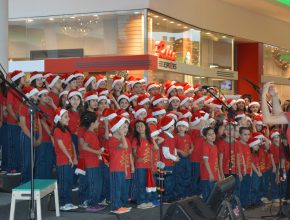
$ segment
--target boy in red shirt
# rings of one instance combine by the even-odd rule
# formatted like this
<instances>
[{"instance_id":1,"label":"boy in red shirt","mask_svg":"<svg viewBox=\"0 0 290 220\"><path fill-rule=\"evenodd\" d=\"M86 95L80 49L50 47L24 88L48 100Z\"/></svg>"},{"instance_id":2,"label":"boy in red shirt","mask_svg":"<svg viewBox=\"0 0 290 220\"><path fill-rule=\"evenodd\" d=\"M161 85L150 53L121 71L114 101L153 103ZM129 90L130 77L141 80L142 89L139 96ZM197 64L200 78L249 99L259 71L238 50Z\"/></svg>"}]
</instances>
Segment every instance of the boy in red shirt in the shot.
<instances>
[{"instance_id":1,"label":"boy in red shirt","mask_svg":"<svg viewBox=\"0 0 290 220\"><path fill-rule=\"evenodd\" d=\"M183 199L191 195L189 190L192 186L191 185L191 180L192 168L190 158L191 152L192 154L193 146L191 140L191 138L187 132L189 128L189 124L187 119L185 118L180 118L176 125L178 133L174 135L176 146L177 152L180 158L180 160L176 165L176 190L177 196L179 199Z\"/></svg>"}]
</instances>

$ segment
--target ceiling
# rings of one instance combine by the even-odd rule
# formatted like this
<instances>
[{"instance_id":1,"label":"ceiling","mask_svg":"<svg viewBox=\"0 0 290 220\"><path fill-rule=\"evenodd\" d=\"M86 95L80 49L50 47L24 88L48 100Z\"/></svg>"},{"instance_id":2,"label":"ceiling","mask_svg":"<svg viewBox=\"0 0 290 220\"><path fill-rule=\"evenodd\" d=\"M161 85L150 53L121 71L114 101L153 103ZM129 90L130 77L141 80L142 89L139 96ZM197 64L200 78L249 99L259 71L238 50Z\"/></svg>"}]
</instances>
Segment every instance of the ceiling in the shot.
<instances>
[{"instance_id":1,"label":"ceiling","mask_svg":"<svg viewBox=\"0 0 290 220\"><path fill-rule=\"evenodd\" d=\"M265 16L274 18L285 22L290 23L290 6L285 3L286 4L280 3L282 2L289 2L289 0L238 0L220 0L222 1L233 5L253 12L259 14L261 14Z\"/></svg>"}]
</instances>

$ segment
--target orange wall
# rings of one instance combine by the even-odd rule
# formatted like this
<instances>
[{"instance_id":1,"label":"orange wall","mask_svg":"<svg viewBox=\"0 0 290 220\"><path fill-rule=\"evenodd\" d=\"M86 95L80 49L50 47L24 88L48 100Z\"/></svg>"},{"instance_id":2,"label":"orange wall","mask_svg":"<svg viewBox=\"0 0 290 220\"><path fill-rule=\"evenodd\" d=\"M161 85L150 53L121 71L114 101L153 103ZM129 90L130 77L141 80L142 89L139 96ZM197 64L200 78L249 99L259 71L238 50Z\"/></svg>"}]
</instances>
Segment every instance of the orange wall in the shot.
<instances>
[{"instance_id":1,"label":"orange wall","mask_svg":"<svg viewBox=\"0 0 290 220\"><path fill-rule=\"evenodd\" d=\"M237 86L238 90L238 94L251 94L253 98L253 100L259 100L259 95L248 82L247 82L243 79L248 79L261 88L261 78L263 65L262 58L263 52L263 48L261 43L241 43L237 45L237 69L239 74L239 78Z\"/></svg>"}]
</instances>

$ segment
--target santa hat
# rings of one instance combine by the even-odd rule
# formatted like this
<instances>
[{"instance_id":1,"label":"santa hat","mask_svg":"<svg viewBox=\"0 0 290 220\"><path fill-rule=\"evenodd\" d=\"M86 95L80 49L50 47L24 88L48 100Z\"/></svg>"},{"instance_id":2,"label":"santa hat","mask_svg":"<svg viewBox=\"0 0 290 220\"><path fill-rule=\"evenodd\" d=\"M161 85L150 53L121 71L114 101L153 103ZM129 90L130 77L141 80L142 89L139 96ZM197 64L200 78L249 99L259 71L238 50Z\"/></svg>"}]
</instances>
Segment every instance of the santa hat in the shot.
<instances>
[{"instance_id":1,"label":"santa hat","mask_svg":"<svg viewBox=\"0 0 290 220\"><path fill-rule=\"evenodd\" d=\"M190 92L194 92L194 88L193 87L189 85L185 85L183 89L184 90L184 94L186 94Z\"/></svg>"},{"instance_id":2,"label":"santa hat","mask_svg":"<svg viewBox=\"0 0 290 220\"><path fill-rule=\"evenodd\" d=\"M263 119L261 114L259 114L255 115L255 117L253 119L253 121L256 121L256 124L259 125L263 125Z\"/></svg>"},{"instance_id":3,"label":"santa hat","mask_svg":"<svg viewBox=\"0 0 290 220\"><path fill-rule=\"evenodd\" d=\"M20 70L16 70L14 71L10 74L11 81L12 80L14 82L22 77L26 76L24 75L26 74L22 71Z\"/></svg>"},{"instance_id":4,"label":"santa hat","mask_svg":"<svg viewBox=\"0 0 290 220\"><path fill-rule=\"evenodd\" d=\"M77 175L81 174L82 175L86 175L85 166L85 162L84 158L79 158L78 163L75 170L75 174Z\"/></svg>"},{"instance_id":5,"label":"santa hat","mask_svg":"<svg viewBox=\"0 0 290 220\"><path fill-rule=\"evenodd\" d=\"M46 79L47 83L48 83L48 87L51 88L53 87L60 78L60 76L56 75L50 75L52 76L48 76Z\"/></svg>"},{"instance_id":6,"label":"santa hat","mask_svg":"<svg viewBox=\"0 0 290 220\"><path fill-rule=\"evenodd\" d=\"M97 92L99 96L104 96L102 95L107 96L109 94L109 90L105 88L99 88L95 91Z\"/></svg>"},{"instance_id":7,"label":"santa hat","mask_svg":"<svg viewBox=\"0 0 290 220\"><path fill-rule=\"evenodd\" d=\"M59 121L60 119L61 121L61 118L66 111L67 113L67 110L66 109L58 108L55 110L54 122L56 125Z\"/></svg>"},{"instance_id":8,"label":"santa hat","mask_svg":"<svg viewBox=\"0 0 290 220\"><path fill-rule=\"evenodd\" d=\"M254 105L258 105L256 106L260 107L260 104L258 102L254 101L250 103L249 106L250 107Z\"/></svg>"},{"instance_id":9,"label":"santa hat","mask_svg":"<svg viewBox=\"0 0 290 220\"><path fill-rule=\"evenodd\" d=\"M173 96L168 100L169 104L174 100L179 101L181 100L176 96Z\"/></svg>"},{"instance_id":10,"label":"santa hat","mask_svg":"<svg viewBox=\"0 0 290 220\"><path fill-rule=\"evenodd\" d=\"M126 111L123 109L118 109L116 112L116 114L121 116L128 117L131 115Z\"/></svg>"},{"instance_id":11,"label":"santa hat","mask_svg":"<svg viewBox=\"0 0 290 220\"><path fill-rule=\"evenodd\" d=\"M82 95L77 89L74 89L70 90L68 94L67 99L69 99L74 96L79 96L80 98L81 99L82 99Z\"/></svg>"},{"instance_id":12,"label":"santa hat","mask_svg":"<svg viewBox=\"0 0 290 220\"><path fill-rule=\"evenodd\" d=\"M204 104L209 104L215 99L213 97L209 96L207 96L204 100Z\"/></svg>"},{"instance_id":13,"label":"santa hat","mask_svg":"<svg viewBox=\"0 0 290 220\"><path fill-rule=\"evenodd\" d=\"M110 101L107 96L103 95L102 96L98 96L98 102L103 101L101 100L106 100L107 104L111 103L110 102Z\"/></svg>"},{"instance_id":14,"label":"santa hat","mask_svg":"<svg viewBox=\"0 0 290 220\"><path fill-rule=\"evenodd\" d=\"M180 104L181 106L185 104L185 103L189 101L189 97L186 96L182 94L180 94L176 96L180 99Z\"/></svg>"},{"instance_id":15,"label":"santa hat","mask_svg":"<svg viewBox=\"0 0 290 220\"><path fill-rule=\"evenodd\" d=\"M235 104L236 104L236 100L235 100L231 98L230 98L226 100L227 107L230 108Z\"/></svg>"},{"instance_id":16,"label":"santa hat","mask_svg":"<svg viewBox=\"0 0 290 220\"><path fill-rule=\"evenodd\" d=\"M114 87L118 82L122 84L124 83L124 78L120 76L115 76L114 75L113 80L111 87L114 88Z\"/></svg>"},{"instance_id":17,"label":"santa hat","mask_svg":"<svg viewBox=\"0 0 290 220\"><path fill-rule=\"evenodd\" d=\"M105 108L103 111L101 120L105 120L105 119L110 121L111 120L116 117L117 117L116 111L113 109L109 108Z\"/></svg>"},{"instance_id":18,"label":"santa hat","mask_svg":"<svg viewBox=\"0 0 290 220\"><path fill-rule=\"evenodd\" d=\"M168 130L170 127L174 125L175 121L174 119L166 115L162 117L159 122L160 124L161 129L164 131Z\"/></svg>"},{"instance_id":19,"label":"santa hat","mask_svg":"<svg viewBox=\"0 0 290 220\"><path fill-rule=\"evenodd\" d=\"M108 80L104 77L106 76L101 75L97 75L96 78L96 87L99 88L99 87L102 82L106 82Z\"/></svg>"},{"instance_id":20,"label":"santa hat","mask_svg":"<svg viewBox=\"0 0 290 220\"><path fill-rule=\"evenodd\" d=\"M206 112L202 110L199 110L200 115L201 115L203 120L208 120L209 118L209 114Z\"/></svg>"},{"instance_id":21,"label":"santa hat","mask_svg":"<svg viewBox=\"0 0 290 220\"><path fill-rule=\"evenodd\" d=\"M176 124L176 128L177 127L181 125L185 126L185 127L189 128L189 124L187 118L180 118Z\"/></svg>"},{"instance_id":22,"label":"santa hat","mask_svg":"<svg viewBox=\"0 0 290 220\"><path fill-rule=\"evenodd\" d=\"M176 89L184 91L183 90L183 84L182 84L178 82L177 81L174 85Z\"/></svg>"},{"instance_id":23,"label":"santa hat","mask_svg":"<svg viewBox=\"0 0 290 220\"><path fill-rule=\"evenodd\" d=\"M130 101L130 99L128 94L123 94L119 96L118 95L117 102L120 102L122 98L123 99L126 99L129 103Z\"/></svg>"},{"instance_id":24,"label":"santa hat","mask_svg":"<svg viewBox=\"0 0 290 220\"><path fill-rule=\"evenodd\" d=\"M93 76L86 76L83 83L84 86L87 87L94 81L96 81L96 78Z\"/></svg>"},{"instance_id":25,"label":"santa hat","mask_svg":"<svg viewBox=\"0 0 290 220\"><path fill-rule=\"evenodd\" d=\"M150 134L151 138L158 136L161 132L161 129L158 129L156 125L152 124L149 124Z\"/></svg>"},{"instance_id":26,"label":"santa hat","mask_svg":"<svg viewBox=\"0 0 290 220\"><path fill-rule=\"evenodd\" d=\"M201 122L202 116L199 111L195 111L197 112L194 112L190 120L190 124L191 126L195 126L199 124Z\"/></svg>"},{"instance_id":27,"label":"santa hat","mask_svg":"<svg viewBox=\"0 0 290 220\"><path fill-rule=\"evenodd\" d=\"M49 93L49 91L47 89L43 88L38 88L38 92L39 90L38 95L39 96L43 95L41 94Z\"/></svg>"},{"instance_id":28,"label":"santa hat","mask_svg":"<svg viewBox=\"0 0 290 220\"><path fill-rule=\"evenodd\" d=\"M134 107L134 109L133 113L135 118L137 118L140 114L144 112L147 113L146 109L142 106L138 105Z\"/></svg>"},{"instance_id":29,"label":"santa hat","mask_svg":"<svg viewBox=\"0 0 290 220\"><path fill-rule=\"evenodd\" d=\"M31 86L28 86L24 87L22 91L28 99L39 92L38 89L35 88Z\"/></svg>"},{"instance_id":30,"label":"santa hat","mask_svg":"<svg viewBox=\"0 0 290 220\"><path fill-rule=\"evenodd\" d=\"M129 97L129 101L131 102L137 99L138 97L138 95L136 94L130 94Z\"/></svg>"},{"instance_id":31,"label":"santa hat","mask_svg":"<svg viewBox=\"0 0 290 220\"><path fill-rule=\"evenodd\" d=\"M247 116L244 114L239 114L235 116L235 119L244 118Z\"/></svg>"},{"instance_id":32,"label":"santa hat","mask_svg":"<svg viewBox=\"0 0 290 220\"><path fill-rule=\"evenodd\" d=\"M157 119L155 117L154 118L152 114L148 114L146 118L145 119L146 123L149 123L147 124L152 123L157 123Z\"/></svg>"},{"instance_id":33,"label":"santa hat","mask_svg":"<svg viewBox=\"0 0 290 220\"><path fill-rule=\"evenodd\" d=\"M94 91L89 91L85 93L84 96L84 102L91 101L89 100L94 100L98 101L98 96L96 92Z\"/></svg>"},{"instance_id":34,"label":"santa hat","mask_svg":"<svg viewBox=\"0 0 290 220\"><path fill-rule=\"evenodd\" d=\"M79 92L85 92L86 90L86 88L85 87L81 87L77 89Z\"/></svg>"},{"instance_id":35,"label":"santa hat","mask_svg":"<svg viewBox=\"0 0 290 220\"><path fill-rule=\"evenodd\" d=\"M178 117L179 117L177 113L172 111L170 112L168 112L167 116L171 117L172 118L176 121L178 121Z\"/></svg>"},{"instance_id":36,"label":"santa hat","mask_svg":"<svg viewBox=\"0 0 290 220\"><path fill-rule=\"evenodd\" d=\"M183 109L179 109L181 110L177 111L181 113L183 118L191 118L192 114L189 110Z\"/></svg>"},{"instance_id":37,"label":"santa hat","mask_svg":"<svg viewBox=\"0 0 290 220\"><path fill-rule=\"evenodd\" d=\"M162 107L153 107L152 110L152 114L153 116L157 116L162 114L166 114L166 110Z\"/></svg>"},{"instance_id":38,"label":"santa hat","mask_svg":"<svg viewBox=\"0 0 290 220\"><path fill-rule=\"evenodd\" d=\"M166 95L168 95L175 89L176 89L175 85L170 85L166 87L164 92L165 92Z\"/></svg>"},{"instance_id":39,"label":"santa hat","mask_svg":"<svg viewBox=\"0 0 290 220\"><path fill-rule=\"evenodd\" d=\"M154 94L151 100L151 101L153 105L154 106L155 106L161 102L166 100L168 99L163 96L164 95L159 94L156 94L155 96Z\"/></svg>"},{"instance_id":40,"label":"santa hat","mask_svg":"<svg viewBox=\"0 0 290 220\"><path fill-rule=\"evenodd\" d=\"M270 136L271 140L272 139L277 136L280 136L280 134L278 130L274 129L272 131L271 129Z\"/></svg>"},{"instance_id":41,"label":"santa hat","mask_svg":"<svg viewBox=\"0 0 290 220\"><path fill-rule=\"evenodd\" d=\"M68 95L68 91L66 90L62 91L59 95L59 97L63 96L64 95Z\"/></svg>"},{"instance_id":42,"label":"santa hat","mask_svg":"<svg viewBox=\"0 0 290 220\"><path fill-rule=\"evenodd\" d=\"M198 83L195 85L194 86L194 92L195 92L199 91L202 87L202 84Z\"/></svg>"},{"instance_id":43,"label":"santa hat","mask_svg":"<svg viewBox=\"0 0 290 220\"><path fill-rule=\"evenodd\" d=\"M146 191L150 193L151 192L156 192L156 187L154 179L150 168L147 168L147 175L146 173L147 178L146 187Z\"/></svg>"},{"instance_id":44,"label":"santa hat","mask_svg":"<svg viewBox=\"0 0 290 220\"><path fill-rule=\"evenodd\" d=\"M119 116L119 115L115 117L111 120L109 122L111 132L114 132L120 128L127 120L125 117L121 116Z\"/></svg>"},{"instance_id":45,"label":"santa hat","mask_svg":"<svg viewBox=\"0 0 290 220\"><path fill-rule=\"evenodd\" d=\"M153 89L154 88L160 88L160 85L156 83L149 83L146 87L146 91L149 92L149 90Z\"/></svg>"},{"instance_id":46,"label":"santa hat","mask_svg":"<svg viewBox=\"0 0 290 220\"><path fill-rule=\"evenodd\" d=\"M255 146L260 144L261 142L261 140L257 138L252 137L252 138L249 139L248 143L251 148Z\"/></svg>"},{"instance_id":47,"label":"santa hat","mask_svg":"<svg viewBox=\"0 0 290 220\"><path fill-rule=\"evenodd\" d=\"M81 72L77 70L74 72L74 74L76 78L79 77L84 77L84 74Z\"/></svg>"},{"instance_id":48,"label":"santa hat","mask_svg":"<svg viewBox=\"0 0 290 220\"><path fill-rule=\"evenodd\" d=\"M43 74L43 78L46 79L50 76L54 75L50 72L44 72Z\"/></svg>"},{"instance_id":49,"label":"santa hat","mask_svg":"<svg viewBox=\"0 0 290 220\"><path fill-rule=\"evenodd\" d=\"M34 80L41 78L43 78L43 75L40 73L36 71L35 71L31 73L29 81L30 83Z\"/></svg>"},{"instance_id":50,"label":"santa hat","mask_svg":"<svg viewBox=\"0 0 290 220\"><path fill-rule=\"evenodd\" d=\"M205 97L203 96L195 95L194 98L193 104L197 104L205 99Z\"/></svg>"},{"instance_id":51,"label":"santa hat","mask_svg":"<svg viewBox=\"0 0 290 220\"><path fill-rule=\"evenodd\" d=\"M65 84L68 84L71 80L76 79L76 76L73 74L65 74L64 81Z\"/></svg>"},{"instance_id":52,"label":"santa hat","mask_svg":"<svg viewBox=\"0 0 290 220\"><path fill-rule=\"evenodd\" d=\"M260 132L253 132L252 137L259 139L265 138L265 136Z\"/></svg>"},{"instance_id":53,"label":"santa hat","mask_svg":"<svg viewBox=\"0 0 290 220\"><path fill-rule=\"evenodd\" d=\"M136 79L134 78L136 77L131 76L127 79L127 84L132 88L136 85L134 84L141 83Z\"/></svg>"},{"instance_id":54,"label":"santa hat","mask_svg":"<svg viewBox=\"0 0 290 220\"><path fill-rule=\"evenodd\" d=\"M143 105L150 102L150 100L146 94L142 94L138 96L137 100L137 104L139 105Z\"/></svg>"},{"instance_id":55,"label":"santa hat","mask_svg":"<svg viewBox=\"0 0 290 220\"><path fill-rule=\"evenodd\" d=\"M220 100L215 98L212 102L211 104L216 108L221 109L222 108L222 104Z\"/></svg>"},{"instance_id":56,"label":"santa hat","mask_svg":"<svg viewBox=\"0 0 290 220\"><path fill-rule=\"evenodd\" d=\"M237 99L236 102L237 103L241 102L245 103L245 100L240 98L241 99Z\"/></svg>"}]
</instances>

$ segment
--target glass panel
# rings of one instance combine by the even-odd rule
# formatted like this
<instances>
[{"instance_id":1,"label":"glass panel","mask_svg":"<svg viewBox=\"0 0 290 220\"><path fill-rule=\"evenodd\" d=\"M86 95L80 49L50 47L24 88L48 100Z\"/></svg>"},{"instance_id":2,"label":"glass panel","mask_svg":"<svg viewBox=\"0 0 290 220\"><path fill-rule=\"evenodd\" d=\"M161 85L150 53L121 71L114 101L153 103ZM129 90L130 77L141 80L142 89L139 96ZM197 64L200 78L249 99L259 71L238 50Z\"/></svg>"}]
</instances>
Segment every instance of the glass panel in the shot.
<instances>
[{"instance_id":1,"label":"glass panel","mask_svg":"<svg viewBox=\"0 0 290 220\"><path fill-rule=\"evenodd\" d=\"M167 49L173 51L176 55L176 61L185 63L190 64L199 65L200 31L195 29L194 27L187 24L179 21L154 12L148 12L148 50L149 54L155 54L159 50ZM160 41L162 41L166 44L161 46Z\"/></svg>"},{"instance_id":2,"label":"glass panel","mask_svg":"<svg viewBox=\"0 0 290 220\"><path fill-rule=\"evenodd\" d=\"M228 36L217 33L214 33L206 31L202 31L201 34L201 66L204 67L217 68L222 69L233 70L233 38Z\"/></svg>"},{"instance_id":3,"label":"glass panel","mask_svg":"<svg viewBox=\"0 0 290 220\"><path fill-rule=\"evenodd\" d=\"M263 54L264 54L263 58L264 63L263 64L263 74L273 76L288 77L290 73L290 68L289 70L290 62L290 51L285 49L275 47L270 45L265 45L264 43Z\"/></svg>"},{"instance_id":4,"label":"glass panel","mask_svg":"<svg viewBox=\"0 0 290 220\"><path fill-rule=\"evenodd\" d=\"M26 60L30 58L30 51L35 50L50 50L73 49L83 49L83 56L108 55L135 55L144 54L144 21L143 12L139 11L126 12L110 14L101 14L79 15L62 17L46 18L40 18L28 19L24 21L13 21L9 22L9 59Z\"/></svg>"}]
</instances>

